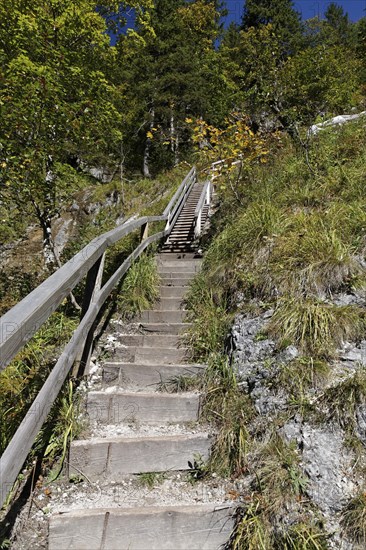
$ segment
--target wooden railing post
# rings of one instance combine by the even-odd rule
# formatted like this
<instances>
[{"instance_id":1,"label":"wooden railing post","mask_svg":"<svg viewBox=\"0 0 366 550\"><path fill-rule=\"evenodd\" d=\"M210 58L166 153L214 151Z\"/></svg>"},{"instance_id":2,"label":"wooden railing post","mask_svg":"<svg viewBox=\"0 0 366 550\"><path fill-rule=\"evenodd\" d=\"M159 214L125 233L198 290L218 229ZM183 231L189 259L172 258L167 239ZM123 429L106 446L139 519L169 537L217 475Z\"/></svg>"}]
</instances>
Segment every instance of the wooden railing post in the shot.
<instances>
[{"instance_id":1,"label":"wooden railing post","mask_svg":"<svg viewBox=\"0 0 366 550\"><path fill-rule=\"evenodd\" d=\"M102 256L97 261L88 272L86 282L81 314L81 319L84 317L90 306L93 302L93 299L97 292L101 289L103 274L105 259L105 251ZM72 375L75 377L83 376L89 365L94 336L95 324L94 322L85 338L85 342L81 347L74 364Z\"/></svg>"},{"instance_id":2,"label":"wooden railing post","mask_svg":"<svg viewBox=\"0 0 366 550\"><path fill-rule=\"evenodd\" d=\"M149 223L147 222L146 224L142 225L141 229L140 238L140 242L142 242L148 238L149 228Z\"/></svg>"}]
</instances>

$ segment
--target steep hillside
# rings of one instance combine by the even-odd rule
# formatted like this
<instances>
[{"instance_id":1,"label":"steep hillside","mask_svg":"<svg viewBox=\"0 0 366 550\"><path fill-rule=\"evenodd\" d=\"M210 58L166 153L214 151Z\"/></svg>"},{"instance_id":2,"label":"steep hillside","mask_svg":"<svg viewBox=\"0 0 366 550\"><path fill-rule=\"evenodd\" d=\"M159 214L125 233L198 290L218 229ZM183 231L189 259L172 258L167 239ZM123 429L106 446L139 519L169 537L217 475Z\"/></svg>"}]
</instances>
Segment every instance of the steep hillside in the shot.
<instances>
[{"instance_id":1,"label":"steep hillside","mask_svg":"<svg viewBox=\"0 0 366 550\"><path fill-rule=\"evenodd\" d=\"M189 299L193 324L189 337L199 359L208 361L214 375L207 383L210 415L223 430L211 460L212 470L242 480L241 505L237 512L237 525L232 541L232 548L365 548L365 491L366 343L365 252L366 248L365 157L366 131L365 120L342 127L329 128L309 138L307 149L296 147L284 138L272 148L266 165L251 164L222 176L218 200L220 206L213 220L213 232L205 254L202 272L194 282ZM235 383L228 372L232 370L236 378Z\"/></svg>"}]
</instances>

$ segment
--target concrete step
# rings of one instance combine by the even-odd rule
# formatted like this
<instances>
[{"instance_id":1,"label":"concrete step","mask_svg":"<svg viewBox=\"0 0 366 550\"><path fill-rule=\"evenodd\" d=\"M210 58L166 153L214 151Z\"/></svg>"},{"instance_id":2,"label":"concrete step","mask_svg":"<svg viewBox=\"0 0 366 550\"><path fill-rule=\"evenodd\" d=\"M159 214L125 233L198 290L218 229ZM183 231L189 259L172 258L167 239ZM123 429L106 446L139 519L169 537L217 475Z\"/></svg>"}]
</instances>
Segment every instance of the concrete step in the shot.
<instances>
[{"instance_id":1,"label":"concrete step","mask_svg":"<svg viewBox=\"0 0 366 550\"><path fill-rule=\"evenodd\" d=\"M51 518L49 532L49 550L179 550L217 550L229 540L233 525L233 510L226 506L211 504L204 505L147 507L135 508L119 508L83 510L68 512Z\"/></svg>"},{"instance_id":2,"label":"concrete step","mask_svg":"<svg viewBox=\"0 0 366 550\"><path fill-rule=\"evenodd\" d=\"M102 424L110 424L117 425L136 421L154 425L159 424L163 424L168 422L177 424L187 422L195 422L198 418L200 403L200 395L197 393L185 393L173 394L158 392L121 392L93 391L88 393L87 402L87 410L90 420Z\"/></svg>"},{"instance_id":3,"label":"concrete step","mask_svg":"<svg viewBox=\"0 0 366 550\"><path fill-rule=\"evenodd\" d=\"M121 437L97 438L87 441L73 441L70 450L70 475L80 475L80 471L92 481L103 479L111 481L120 481L121 475L149 472L163 472L189 469L188 462L192 460L196 454L208 459L211 441L209 434L189 434L169 436L151 436L132 438Z\"/></svg>"},{"instance_id":4,"label":"concrete step","mask_svg":"<svg viewBox=\"0 0 366 550\"><path fill-rule=\"evenodd\" d=\"M118 334L118 342L124 346L128 346L136 348L138 347L161 348L161 347L168 348L176 348L181 343L181 339L178 334L164 334L142 333L137 334Z\"/></svg>"},{"instance_id":5,"label":"concrete step","mask_svg":"<svg viewBox=\"0 0 366 550\"><path fill-rule=\"evenodd\" d=\"M167 276L162 277L160 280L162 287L183 287L185 288L185 292L187 292L187 288L192 280L193 277L190 274L189 276L184 278L180 273L180 278L170 278Z\"/></svg>"},{"instance_id":6,"label":"concrete step","mask_svg":"<svg viewBox=\"0 0 366 550\"><path fill-rule=\"evenodd\" d=\"M176 335L184 333L188 330L192 323L142 323L140 326L142 330L146 333L153 332L161 334L165 334Z\"/></svg>"},{"instance_id":7,"label":"concrete step","mask_svg":"<svg viewBox=\"0 0 366 550\"><path fill-rule=\"evenodd\" d=\"M160 287L160 297L163 298L179 298L181 301L187 292L187 287L185 286L180 286L176 285L173 287L168 285L168 286L165 285Z\"/></svg>"},{"instance_id":8,"label":"concrete step","mask_svg":"<svg viewBox=\"0 0 366 550\"><path fill-rule=\"evenodd\" d=\"M183 267L185 271L187 267L192 267L187 271L195 271L199 268L202 263L202 259L177 260L161 258L163 256L159 256L157 263L158 267L164 266L164 268L168 268L177 267L178 269L173 271L180 271Z\"/></svg>"},{"instance_id":9,"label":"concrete step","mask_svg":"<svg viewBox=\"0 0 366 550\"><path fill-rule=\"evenodd\" d=\"M166 252L159 254L159 257L163 259L164 261L166 260L168 261L173 260L198 259L203 259L201 258L197 258L197 256L193 253L182 254L178 254Z\"/></svg>"},{"instance_id":10,"label":"concrete step","mask_svg":"<svg viewBox=\"0 0 366 550\"><path fill-rule=\"evenodd\" d=\"M171 298L164 298L166 297L162 298L157 302L156 302L154 306L156 310L173 311L178 311L182 309L183 309L183 298L179 298L175 297Z\"/></svg>"},{"instance_id":11,"label":"concrete step","mask_svg":"<svg viewBox=\"0 0 366 550\"><path fill-rule=\"evenodd\" d=\"M178 349L174 347L170 348L156 347L134 347L116 347L114 353L114 358L121 361L134 363L139 362L145 362L154 365L162 363L168 364L181 363L186 363L189 357L187 348L180 348Z\"/></svg>"},{"instance_id":12,"label":"concrete step","mask_svg":"<svg viewBox=\"0 0 366 550\"><path fill-rule=\"evenodd\" d=\"M192 264L174 265L174 261L166 261L163 263L158 264L158 271L161 276L166 276L162 274L164 273L171 272L183 274L184 273L190 273L199 271L201 264L202 263Z\"/></svg>"},{"instance_id":13,"label":"concrete step","mask_svg":"<svg viewBox=\"0 0 366 550\"><path fill-rule=\"evenodd\" d=\"M176 281L183 280L190 281L196 276L196 272L194 271L188 271L183 273L174 271L166 270L161 270L160 275L161 280L171 280L176 285Z\"/></svg>"},{"instance_id":14,"label":"concrete step","mask_svg":"<svg viewBox=\"0 0 366 550\"><path fill-rule=\"evenodd\" d=\"M187 316L187 312L182 310L176 311L149 310L143 312L138 320L142 323L182 323Z\"/></svg>"},{"instance_id":15,"label":"concrete step","mask_svg":"<svg viewBox=\"0 0 366 550\"><path fill-rule=\"evenodd\" d=\"M152 365L141 363L132 363L108 362L103 366L102 371L103 381L107 384L117 385L123 387L130 385L134 385L141 387L155 386L173 379L182 376L194 376L203 373L205 369L205 365L193 364Z\"/></svg>"}]
</instances>

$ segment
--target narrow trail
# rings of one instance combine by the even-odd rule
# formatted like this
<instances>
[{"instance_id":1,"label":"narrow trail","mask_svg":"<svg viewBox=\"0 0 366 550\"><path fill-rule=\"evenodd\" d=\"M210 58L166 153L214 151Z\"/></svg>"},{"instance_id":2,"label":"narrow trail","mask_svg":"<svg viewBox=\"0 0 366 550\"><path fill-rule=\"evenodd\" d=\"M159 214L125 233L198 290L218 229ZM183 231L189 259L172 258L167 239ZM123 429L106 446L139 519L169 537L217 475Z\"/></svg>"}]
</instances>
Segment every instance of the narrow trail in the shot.
<instances>
[{"instance_id":1,"label":"narrow trail","mask_svg":"<svg viewBox=\"0 0 366 550\"><path fill-rule=\"evenodd\" d=\"M176 377L197 373L206 367L190 362L187 348L182 346L181 335L187 329L183 300L190 282L200 268L201 259L196 257L191 228L195 207L202 191L202 185L196 184L161 254L157 256L158 269L161 279L160 298L154 309L142 312L136 334L116 334L119 344L113 357L102 365L101 385L88 393L86 406L91 426L91 435L86 439L73 441L69 458L71 478L84 477L95 494L86 498L75 488L72 492L72 501L64 501L50 517L48 550L72 549L77 550L176 550L216 550L228 540L232 527L231 504L226 494L225 484L212 480L204 485L193 484L189 464L209 457L213 431L198 424L201 396L196 392L168 393L165 385ZM141 483L143 479L155 486L149 491L142 489Z\"/></svg>"}]
</instances>

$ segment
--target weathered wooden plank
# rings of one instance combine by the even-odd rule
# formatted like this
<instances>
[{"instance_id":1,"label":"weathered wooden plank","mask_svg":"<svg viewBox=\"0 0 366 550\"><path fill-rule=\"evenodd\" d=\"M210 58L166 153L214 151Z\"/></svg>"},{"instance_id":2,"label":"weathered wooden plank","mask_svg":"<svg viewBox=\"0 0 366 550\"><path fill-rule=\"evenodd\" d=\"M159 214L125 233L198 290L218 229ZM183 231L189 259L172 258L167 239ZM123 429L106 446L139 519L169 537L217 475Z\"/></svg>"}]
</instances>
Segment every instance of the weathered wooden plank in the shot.
<instances>
[{"instance_id":1,"label":"weathered wooden plank","mask_svg":"<svg viewBox=\"0 0 366 550\"><path fill-rule=\"evenodd\" d=\"M66 550L70 549L87 550L99 550L103 548L110 550L139 550L144 549L157 550L216 550L223 547L230 537L234 524L234 506L211 503L207 504L198 504L192 505L170 506L146 506L139 508L128 507L103 509L85 509L68 512L52 517L50 521L49 550Z\"/></svg>"}]
</instances>

